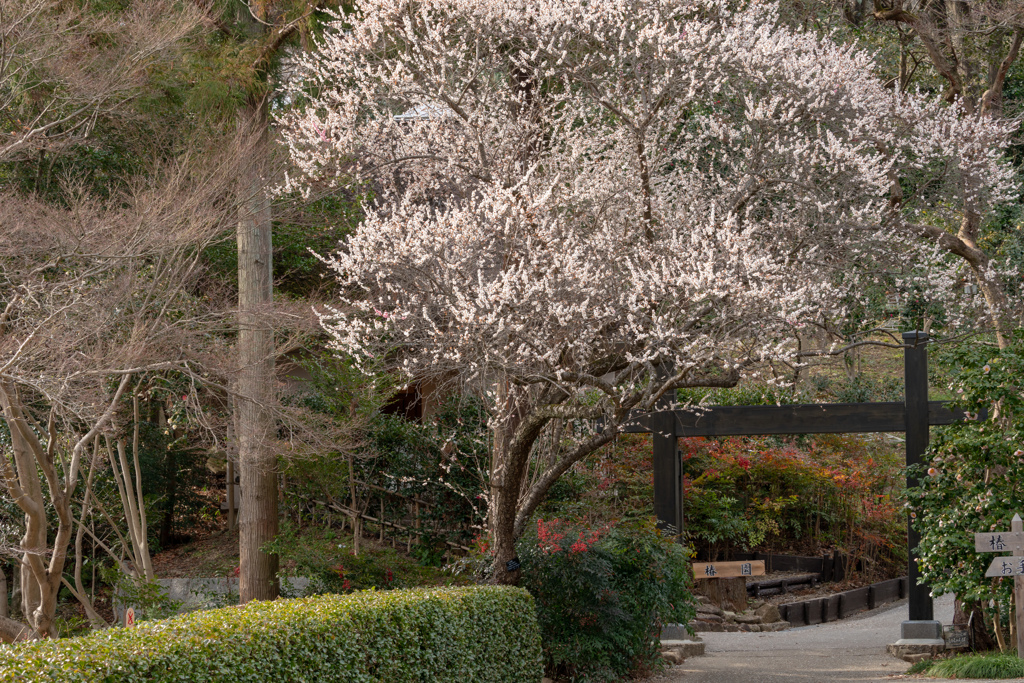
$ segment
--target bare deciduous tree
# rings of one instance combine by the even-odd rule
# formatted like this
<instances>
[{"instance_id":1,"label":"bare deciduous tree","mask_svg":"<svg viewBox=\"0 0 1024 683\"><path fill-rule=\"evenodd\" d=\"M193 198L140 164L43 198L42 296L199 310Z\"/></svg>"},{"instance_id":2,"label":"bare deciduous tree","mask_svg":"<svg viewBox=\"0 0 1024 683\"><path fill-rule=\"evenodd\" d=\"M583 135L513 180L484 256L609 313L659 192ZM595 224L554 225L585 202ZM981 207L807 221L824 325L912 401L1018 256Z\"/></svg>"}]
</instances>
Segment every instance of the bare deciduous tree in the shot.
<instances>
[{"instance_id":1,"label":"bare deciduous tree","mask_svg":"<svg viewBox=\"0 0 1024 683\"><path fill-rule=\"evenodd\" d=\"M0 461L5 489L25 514L19 591L28 628L3 617L0 638L52 635L54 608L74 523L71 506L83 466L102 431L106 430L131 377L133 360L147 364L154 356L142 352L146 332L156 332L169 319L167 306L181 295L183 282L169 285L194 258L196 230L202 222L192 201L175 208L158 199L163 190L176 202L185 199L186 173L162 174L167 183L159 188L137 186L136 193L103 207L71 188L70 210L48 206L5 189L0 226L0 401L9 438ZM4 0L0 5L0 108L5 133L0 140L0 161L12 161L43 150L53 153L86 138L97 120L130 113L124 106L138 95L154 64L169 57L181 40L202 25L203 14L194 7L174 6L162 1L133 3L117 14L91 12L73 4L39 0ZM47 507L58 517L56 538L47 539ZM153 346L165 344L158 334Z\"/></svg>"},{"instance_id":2,"label":"bare deciduous tree","mask_svg":"<svg viewBox=\"0 0 1024 683\"><path fill-rule=\"evenodd\" d=\"M138 374L163 369L199 372L205 349L212 367L217 367L217 344L210 333L224 330L224 317L230 309L218 301L207 301L195 289L203 270L200 254L205 246L222 237L234 210L229 198L243 150L220 153L215 163L188 155L135 184L132 191L103 202L84 196L73 197L69 208L49 206L29 197L6 192L0 212L0 278L4 309L0 315L0 405L11 438L0 459L5 491L26 515L21 574L22 613L38 636L52 636L54 608L75 523L72 502L85 470L91 473L97 461L108 459L126 476L125 439L118 439L117 413L123 401L130 403ZM138 533L145 535L144 519L126 491L126 514L135 518ZM133 547L142 549L135 571L148 576L144 538L133 538ZM48 509L56 516L56 537L47 539ZM101 452L101 436L110 452Z\"/></svg>"},{"instance_id":3,"label":"bare deciduous tree","mask_svg":"<svg viewBox=\"0 0 1024 683\"><path fill-rule=\"evenodd\" d=\"M78 5L52 0L0 0L0 119L4 133L0 134L0 161L46 149L55 150L87 137L99 118L128 115L125 105L136 97L148 79L151 66L168 57L183 39L202 25L205 16L195 6L175 5L164 0L139 0L128 5L122 13L96 13Z\"/></svg>"}]
</instances>

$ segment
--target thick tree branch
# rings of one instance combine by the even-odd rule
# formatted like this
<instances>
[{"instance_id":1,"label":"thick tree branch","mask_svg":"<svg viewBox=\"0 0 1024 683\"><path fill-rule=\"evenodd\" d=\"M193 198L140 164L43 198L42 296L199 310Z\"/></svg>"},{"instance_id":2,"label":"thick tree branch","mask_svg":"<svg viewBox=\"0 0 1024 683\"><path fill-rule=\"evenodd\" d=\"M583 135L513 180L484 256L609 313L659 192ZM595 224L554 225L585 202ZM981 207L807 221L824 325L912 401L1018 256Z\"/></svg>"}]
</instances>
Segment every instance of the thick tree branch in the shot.
<instances>
[{"instance_id":1,"label":"thick tree branch","mask_svg":"<svg viewBox=\"0 0 1024 683\"><path fill-rule=\"evenodd\" d=\"M1024 38L1024 28L1018 28L1014 33L1007 56L1003 59L992 83L983 95L980 110L982 114L992 113L1001 108L1001 98L1006 78L1012 65L1017 58Z\"/></svg>"},{"instance_id":2,"label":"thick tree branch","mask_svg":"<svg viewBox=\"0 0 1024 683\"><path fill-rule=\"evenodd\" d=\"M955 65L951 64L942 53L939 47L920 17L900 8L880 8L880 3L876 2L876 8L873 15L876 20L902 23L909 25L922 42L934 66L941 76L948 81L950 87L945 97L946 101L952 103L963 93L963 83L958 73Z\"/></svg>"},{"instance_id":3,"label":"thick tree branch","mask_svg":"<svg viewBox=\"0 0 1024 683\"><path fill-rule=\"evenodd\" d=\"M527 523L538 506L544 499L547 492L557 479L561 476L574 464L616 438L618 428L618 424L609 424L601 432L580 444L543 473L529 490L524 500L520 501L520 507L517 513L513 535L517 538L521 537Z\"/></svg>"}]
</instances>

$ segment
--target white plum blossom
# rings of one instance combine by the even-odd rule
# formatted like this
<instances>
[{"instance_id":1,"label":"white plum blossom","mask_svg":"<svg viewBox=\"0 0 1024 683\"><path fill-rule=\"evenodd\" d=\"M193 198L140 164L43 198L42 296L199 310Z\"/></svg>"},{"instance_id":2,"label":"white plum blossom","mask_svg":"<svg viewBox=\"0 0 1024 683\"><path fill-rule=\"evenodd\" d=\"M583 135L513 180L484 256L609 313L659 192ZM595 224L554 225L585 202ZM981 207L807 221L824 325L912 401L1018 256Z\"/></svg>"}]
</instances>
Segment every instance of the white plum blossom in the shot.
<instances>
[{"instance_id":1,"label":"white plum blossom","mask_svg":"<svg viewBox=\"0 0 1024 683\"><path fill-rule=\"evenodd\" d=\"M933 220L954 221L966 205L983 208L1012 200L1014 187L1003 153L1012 124L972 115L922 96L893 92L871 74L871 56L854 47L779 26L775 4L753 0L737 11L721 1L637 0L366 0L326 32L318 49L300 58L288 93L299 106L278 122L294 167L281 191L309 192L356 186L372 189L375 199L352 237L326 259L345 292L339 304L320 313L335 348L359 358L394 358L409 375L476 390L489 404L497 434L490 507L500 563L551 483L572 464L612 438L634 409L649 409L673 387L729 385L756 363L792 355L792 328L841 318L868 281L887 273L952 292L957 277ZM601 416L605 429L565 449L527 486L528 458L539 435L551 420ZM916 183L928 191L895 196Z\"/></svg>"}]
</instances>

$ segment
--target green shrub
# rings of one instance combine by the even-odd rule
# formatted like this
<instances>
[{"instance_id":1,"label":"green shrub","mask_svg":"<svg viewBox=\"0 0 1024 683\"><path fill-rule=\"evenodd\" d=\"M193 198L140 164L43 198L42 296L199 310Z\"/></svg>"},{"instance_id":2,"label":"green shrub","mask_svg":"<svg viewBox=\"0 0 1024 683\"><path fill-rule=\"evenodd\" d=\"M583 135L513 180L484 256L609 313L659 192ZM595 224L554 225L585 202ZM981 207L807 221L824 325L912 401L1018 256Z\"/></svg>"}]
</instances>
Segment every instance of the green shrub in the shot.
<instances>
[{"instance_id":1,"label":"green shrub","mask_svg":"<svg viewBox=\"0 0 1024 683\"><path fill-rule=\"evenodd\" d=\"M116 682L291 682L398 683L539 681L541 677L541 651L533 599L522 588L470 587L454 589L388 591L251 603L244 606L193 613L161 621L145 622L132 629L117 628L74 639L44 641L0 648L0 681Z\"/></svg>"},{"instance_id":2,"label":"green shrub","mask_svg":"<svg viewBox=\"0 0 1024 683\"><path fill-rule=\"evenodd\" d=\"M523 584L535 598L544 646L545 670L549 676L577 681L609 681L652 668L658 661L659 637L662 623L686 623L695 614L688 589L692 575L684 547L661 535L650 521L620 527L588 529L559 522L538 520L537 530L518 546L523 570Z\"/></svg>"},{"instance_id":3,"label":"green shrub","mask_svg":"<svg viewBox=\"0 0 1024 683\"><path fill-rule=\"evenodd\" d=\"M929 676L960 679L968 678L973 679L1004 679L1024 677L1024 662L1015 655L997 653L980 655L965 655L932 662L924 672Z\"/></svg>"}]
</instances>

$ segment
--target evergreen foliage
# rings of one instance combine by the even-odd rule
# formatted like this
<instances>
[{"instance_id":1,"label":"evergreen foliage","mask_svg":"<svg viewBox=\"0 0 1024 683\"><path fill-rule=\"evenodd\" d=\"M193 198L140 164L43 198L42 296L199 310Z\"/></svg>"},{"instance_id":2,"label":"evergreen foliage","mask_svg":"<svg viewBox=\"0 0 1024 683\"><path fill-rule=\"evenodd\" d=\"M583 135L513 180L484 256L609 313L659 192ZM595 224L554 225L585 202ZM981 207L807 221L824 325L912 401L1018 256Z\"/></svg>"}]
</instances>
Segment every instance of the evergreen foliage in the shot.
<instances>
[{"instance_id":1,"label":"evergreen foliage","mask_svg":"<svg viewBox=\"0 0 1024 683\"><path fill-rule=\"evenodd\" d=\"M954 404L968 412L970 419L934 431L932 446L925 462L910 470L920 481L920 486L907 492L914 524L921 534L919 561L924 581L938 594L953 592L963 601L996 599L1008 607L1012 582L987 579L984 575L993 555L974 551L974 532L1009 530L1013 514L1024 512L1019 505L1024 496L1021 484L1024 479L1024 387L1020 384L1024 371L1024 334L1017 333L1010 347L1001 351L983 344L962 345L956 352L950 389L957 397Z\"/></svg>"},{"instance_id":2,"label":"evergreen foliage","mask_svg":"<svg viewBox=\"0 0 1024 683\"><path fill-rule=\"evenodd\" d=\"M488 587L377 592L262 602L189 614L166 620L140 623L136 628L105 630L83 638L34 642L0 649L0 680L59 681L63 683L181 682L186 683L292 681L355 683L407 683L411 681L466 683L533 681L540 679L540 641L532 598L523 589Z\"/></svg>"}]
</instances>

